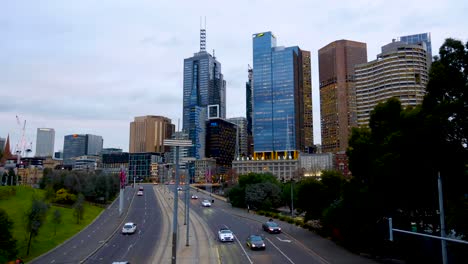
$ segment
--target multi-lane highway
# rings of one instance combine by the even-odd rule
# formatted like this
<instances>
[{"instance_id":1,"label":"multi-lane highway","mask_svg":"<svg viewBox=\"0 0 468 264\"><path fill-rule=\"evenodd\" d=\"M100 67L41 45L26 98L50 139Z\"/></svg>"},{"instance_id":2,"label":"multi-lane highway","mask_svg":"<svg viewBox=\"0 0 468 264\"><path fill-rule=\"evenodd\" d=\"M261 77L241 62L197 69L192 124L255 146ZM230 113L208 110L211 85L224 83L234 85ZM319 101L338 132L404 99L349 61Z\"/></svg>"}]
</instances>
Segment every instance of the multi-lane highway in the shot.
<instances>
[{"instance_id":1,"label":"multi-lane highway","mask_svg":"<svg viewBox=\"0 0 468 264\"><path fill-rule=\"evenodd\" d=\"M113 235L111 239L92 256L85 263L111 263L114 261L128 261L131 263L152 263L156 249L157 242L162 239L161 220L163 216L161 209L157 204L155 193L152 185L142 185L144 189L143 196L135 196L131 204L126 218L124 222L132 222L136 224L137 228L135 234L126 235L122 234L120 229Z\"/></svg>"}]
</instances>

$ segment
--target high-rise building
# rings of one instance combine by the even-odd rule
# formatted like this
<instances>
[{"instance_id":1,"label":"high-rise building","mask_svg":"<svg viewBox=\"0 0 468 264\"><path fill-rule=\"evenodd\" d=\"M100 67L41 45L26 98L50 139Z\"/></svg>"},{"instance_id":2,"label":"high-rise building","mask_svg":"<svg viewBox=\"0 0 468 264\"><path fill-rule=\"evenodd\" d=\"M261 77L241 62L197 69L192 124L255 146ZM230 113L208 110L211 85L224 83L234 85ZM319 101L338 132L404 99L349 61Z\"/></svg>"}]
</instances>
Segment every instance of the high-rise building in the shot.
<instances>
[{"instance_id":1,"label":"high-rise building","mask_svg":"<svg viewBox=\"0 0 468 264\"><path fill-rule=\"evenodd\" d=\"M390 98L394 97L398 98L403 106L414 106L422 103L425 94L425 90L428 80L428 71L426 47L424 43L418 44L408 44L395 41L382 47L382 53L377 55L377 59L363 64L355 66L356 86L356 101L358 125L363 126L367 126L369 121L371 112L378 103L384 102Z\"/></svg>"},{"instance_id":2,"label":"high-rise building","mask_svg":"<svg viewBox=\"0 0 468 264\"><path fill-rule=\"evenodd\" d=\"M277 159L281 157L290 157L292 152L297 159L297 151L302 151L313 144L311 136L312 127L310 53L302 50L298 46L288 47L276 46L276 37L270 32L253 34L253 125L254 155L263 159Z\"/></svg>"},{"instance_id":3,"label":"high-rise building","mask_svg":"<svg viewBox=\"0 0 468 264\"><path fill-rule=\"evenodd\" d=\"M36 149L35 156L38 157L52 157L54 154L55 131L53 128L37 128Z\"/></svg>"},{"instance_id":4,"label":"high-rise building","mask_svg":"<svg viewBox=\"0 0 468 264\"><path fill-rule=\"evenodd\" d=\"M431 34L429 33L420 33L422 34L417 34L404 36L400 36L397 40L403 42L407 44L418 44L425 43L426 47L428 67L429 69L432 62L432 51L431 38Z\"/></svg>"},{"instance_id":5,"label":"high-rise building","mask_svg":"<svg viewBox=\"0 0 468 264\"><path fill-rule=\"evenodd\" d=\"M103 140L101 136L94 135L88 134L74 134L70 135L66 135L64 138L64 142L63 159L65 165L73 165L74 163L73 158L89 155L90 156L97 156L101 151L103 147Z\"/></svg>"},{"instance_id":6,"label":"high-rise building","mask_svg":"<svg viewBox=\"0 0 468 264\"><path fill-rule=\"evenodd\" d=\"M232 167L232 162L234 158L236 142L236 125L230 122L224 120L220 118L213 119L209 119L206 125L207 129L206 134L206 158L215 158L218 170L217 173L226 173L228 169Z\"/></svg>"},{"instance_id":7,"label":"high-rise building","mask_svg":"<svg viewBox=\"0 0 468 264\"><path fill-rule=\"evenodd\" d=\"M253 70L249 65L248 72L248 80L246 83L246 106L247 128L247 156L250 157L253 155L253 121L252 117L253 113L253 99L252 101L253 93Z\"/></svg>"},{"instance_id":8,"label":"high-rise building","mask_svg":"<svg viewBox=\"0 0 468 264\"><path fill-rule=\"evenodd\" d=\"M235 137L237 142L236 144L236 148L235 157L248 157L248 146L247 119L244 117L235 117L233 118L229 118L226 120L236 125L236 135Z\"/></svg>"},{"instance_id":9,"label":"high-rise building","mask_svg":"<svg viewBox=\"0 0 468 264\"><path fill-rule=\"evenodd\" d=\"M355 101L355 83L354 66L367 62L367 54L366 43L347 40L339 40L331 43L320 49L318 53L319 65L320 98L321 116L321 125L322 151L325 153L330 152L334 153L346 150L350 134L351 128L357 125L357 121Z\"/></svg>"},{"instance_id":10,"label":"high-rise building","mask_svg":"<svg viewBox=\"0 0 468 264\"><path fill-rule=\"evenodd\" d=\"M162 116L156 116L149 115L145 116L135 117L133 122L130 123L130 141L129 152L132 153L155 152L160 153L164 153L167 149L164 145L164 139L170 139L175 130L175 125L172 124L170 119Z\"/></svg>"},{"instance_id":11,"label":"high-rise building","mask_svg":"<svg viewBox=\"0 0 468 264\"><path fill-rule=\"evenodd\" d=\"M183 131L189 134L189 139L193 141L195 146L191 157L204 158L204 145L200 147L201 142L196 142L207 135L198 135L203 132L198 128L200 119L211 115L212 108L207 109L208 106L218 106L218 114L220 118L226 118L226 82L221 71L221 63L217 61L215 56L205 51L206 44L205 39L206 30L202 29L201 32L200 51L196 53L192 57L184 59L183 99ZM202 124L206 124L204 119Z\"/></svg>"}]
</instances>

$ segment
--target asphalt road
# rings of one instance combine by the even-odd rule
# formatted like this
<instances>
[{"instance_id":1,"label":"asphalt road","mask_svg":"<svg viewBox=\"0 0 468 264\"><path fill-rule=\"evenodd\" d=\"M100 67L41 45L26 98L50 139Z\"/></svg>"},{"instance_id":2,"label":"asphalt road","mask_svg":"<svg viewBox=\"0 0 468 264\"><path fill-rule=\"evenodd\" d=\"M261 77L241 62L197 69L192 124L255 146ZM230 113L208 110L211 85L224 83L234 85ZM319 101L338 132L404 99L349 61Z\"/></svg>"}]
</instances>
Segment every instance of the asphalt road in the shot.
<instances>
[{"instance_id":1,"label":"asphalt road","mask_svg":"<svg viewBox=\"0 0 468 264\"><path fill-rule=\"evenodd\" d=\"M84 263L111 263L114 261L128 261L131 263L152 263L153 255L157 244L161 239L161 220L162 216L161 208L157 205L156 198L152 185L146 185L142 184L144 187L144 196L135 196L130 206L127 217L124 222L133 222L137 225L137 229L135 233L130 235L126 235L122 234L120 229L114 234L112 238L91 257Z\"/></svg>"},{"instance_id":2,"label":"asphalt road","mask_svg":"<svg viewBox=\"0 0 468 264\"><path fill-rule=\"evenodd\" d=\"M119 215L119 201L117 198L98 218L86 228L65 242L55 248L30 262L31 263L49 263L54 264L79 263L97 248L101 246L110 235L114 232L116 224L121 222L125 214ZM130 204L134 194L134 189L127 187L125 191L125 204L126 208Z\"/></svg>"},{"instance_id":3,"label":"asphalt road","mask_svg":"<svg viewBox=\"0 0 468 264\"><path fill-rule=\"evenodd\" d=\"M371 264L376 262L366 258L353 254L337 245L331 241L309 231L285 222L275 220L281 227L283 232L280 234L270 234L262 230L261 224L269 219L266 217L247 212L246 210L238 208L232 208L231 205L221 200L216 199L212 206L208 208L201 206L201 201L205 198L212 200L210 196L201 192L192 192L192 194L198 195L199 199L190 201L192 210L196 212L203 220L207 222L213 234L213 239L217 240L217 232L221 226L226 226L232 230L236 237L235 243L224 243L217 241L219 254L221 263L282 263L291 264L314 263L359 264ZM251 234L259 234L265 237L266 250L262 251L253 251L246 247L246 237Z\"/></svg>"}]
</instances>

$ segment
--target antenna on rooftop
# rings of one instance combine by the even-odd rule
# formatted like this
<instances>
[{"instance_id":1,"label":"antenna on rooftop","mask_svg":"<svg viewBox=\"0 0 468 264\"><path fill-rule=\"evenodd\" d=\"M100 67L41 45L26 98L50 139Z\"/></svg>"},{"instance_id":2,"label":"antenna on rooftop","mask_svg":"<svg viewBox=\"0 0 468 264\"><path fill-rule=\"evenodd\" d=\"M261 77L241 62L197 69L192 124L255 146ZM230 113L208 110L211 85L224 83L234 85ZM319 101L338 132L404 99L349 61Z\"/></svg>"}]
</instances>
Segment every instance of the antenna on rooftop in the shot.
<instances>
[{"instance_id":1,"label":"antenna on rooftop","mask_svg":"<svg viewBox=\"0 0 468 264\"><path fill-rule=\"evenodd\" d=\"M200 16L200 52L202 52L206 51L206 16L205 19L205 23L203 28L202 25L202 19Z\"/></svg>"}]
</instances>

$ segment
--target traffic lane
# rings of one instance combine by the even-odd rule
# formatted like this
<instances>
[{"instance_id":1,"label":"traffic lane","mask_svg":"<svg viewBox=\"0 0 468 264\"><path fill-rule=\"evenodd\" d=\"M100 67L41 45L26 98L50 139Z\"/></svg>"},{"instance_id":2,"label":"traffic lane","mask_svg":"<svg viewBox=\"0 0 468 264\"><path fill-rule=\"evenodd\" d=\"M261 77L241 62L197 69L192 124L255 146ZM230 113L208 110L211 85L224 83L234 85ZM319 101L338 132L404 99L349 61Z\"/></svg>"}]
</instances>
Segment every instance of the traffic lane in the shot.
<instances>
[{"instance_id":1,"label":"traffic lane","mask_svg":"<svg viewBox=\"0 0 468 264\"><path fill-rule=\"evenodd\" d=\"M118 210L119 206L118 197L105 211L100 214L96 220L69 240L45 255L32 261L31 263L78 263L89 255L105 241L114 231L120 219L115 220L120 216ZM125 194L127 202L125 205L128 205L134 192L133 188L125 188Z\"/></svg>"},{"instance_id":2,"label":"traffic lane","mask_svg":"<svg viewBox=\"0 0 468 264\"><path fill-rule=\"evenodd\" d=\"M110 260L115 261L129 261L132 263L146 263L151 258L157 241L159 240L161 232L158 223L160 222L161 212L160 208L156 204L156 197L150 186L144 186L144 195L135 197L128 214L124 222L134 222L137 226L137 230L135 234L127 235L121 234L121 225L114 236L110 239L108 243L97 252L94 256L89 259L88 263L102 263Z\"/></svg>"},{"instance_id":3,"label":"traffic lane","mask_svg":"<svg viewBox=\"0 0 468 264\"><path fill-rule=\"evenodd\" d=\"M259 222L245 218L234 216L232 214L232 207L223 201L215 200L211 208L206 208L198 213L205 216L205 220L210 223L210 225L217 233L217 227L213 226L213 223L218 226L224 223L230 223L231 230L238 236L239 240L244 243L249 234L258 234L265 237L266 251L252 251L250 255L255 263L327 263L326 261L315 253L302 245L298 245L298 241L285 234L270 234L264 231L263 230ZM198 197L202 199L207 198L205 194ZM234 222L232 218L236 218Z\"/></svg>"}]
</instances>

